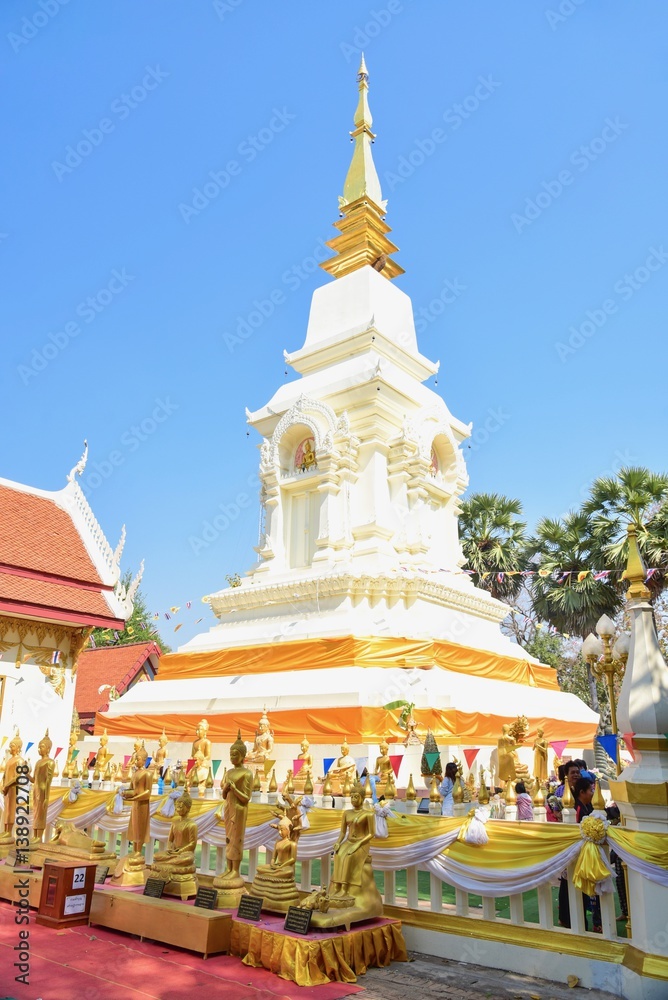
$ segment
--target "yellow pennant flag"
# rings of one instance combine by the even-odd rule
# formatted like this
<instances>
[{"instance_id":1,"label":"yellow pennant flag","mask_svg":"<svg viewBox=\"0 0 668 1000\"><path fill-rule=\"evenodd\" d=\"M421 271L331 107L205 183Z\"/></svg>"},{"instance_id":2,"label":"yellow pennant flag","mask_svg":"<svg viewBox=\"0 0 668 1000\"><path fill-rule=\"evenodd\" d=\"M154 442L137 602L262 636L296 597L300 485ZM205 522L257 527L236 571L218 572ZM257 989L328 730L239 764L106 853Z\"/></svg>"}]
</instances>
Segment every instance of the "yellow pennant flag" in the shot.
<instances>
[{"instance_id":1,"label":"yellow pennant flag","mask_svg":"<svg viewBox=\"0 0 668 1000\"><path fill-rule=\"evenodd\" d=\"M581 582L589 575L590 571L588 570L583 570L585 571L580 571L577 576L578 583L579 582Z\"/></svg>"},{"instance_id":2,"label":"yellow pennant flag","mask_svg":"<svg viewBox=\"0 0 668 1000\"><path fill-rule=\"evenodd\" d=\"M176 624L178 625L174 627L174 632L176 632L182 627L183 623Z\"/></svg>"},{"instance_id":3,"label":"yellow pennant flag","mask_svg":"<svg viewBox=\"0 0 668 1000\"><path fill-rule=\"evenodd\" d=\"M538 574L539 576L544 578L549 576L551 572L549 569L540 569L538 570Z\"/></svg>"},{"instance_id":4,"label":"yellow pennant flag","mask_svg":"<svg viewBox=\"0 0 668 1000\"><path fill-rule=\"evenodd\" d=\"M175 614L179 612L180 611L180 607L171 607L170 609L171 613Z\"/></svg>"},{"instance_id":5,"label":"yellow pennant flag","mask_svg":"<svg viewBox=\"0 0 668 1000\"><path fill-rule=\"evenodd\" d=\"M264 765L264 772L266 777L268 775L275 765L276 761L274 760L265 760Z\"/></svg>"}]
</instances>

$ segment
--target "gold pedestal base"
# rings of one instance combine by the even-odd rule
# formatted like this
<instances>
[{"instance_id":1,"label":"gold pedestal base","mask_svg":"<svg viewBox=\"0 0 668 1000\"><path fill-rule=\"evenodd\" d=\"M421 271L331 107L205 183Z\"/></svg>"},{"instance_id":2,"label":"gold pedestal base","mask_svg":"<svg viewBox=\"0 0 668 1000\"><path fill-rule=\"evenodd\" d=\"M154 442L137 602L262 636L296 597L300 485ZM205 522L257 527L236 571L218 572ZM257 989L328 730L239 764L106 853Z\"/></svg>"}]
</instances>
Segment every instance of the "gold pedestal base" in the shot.
<instances>
[{"instance_id":1,"label":"gold pedestal base","mask_svg":"<svg viewBox=\"0 0 668 1000\"><path fill-rule=\"evenodd\" d=\"M147 870L143 856L127 855L119 859L109 884L115 887L124 886L143 886L146 880Z\"/></svg>"},{"instance_id":2,"label":"gold pedestal base","mask_svg":"<svg viewBox=\"0 0 668 1000\"><path fill-rule=\"evenodd\" d=\"M249 891L249 895L263 899L262 910L273 913L282 914L287 913L290 907L299 905L300 894L293 879L278 879L269 875L258 872Z\"/></svg>"},{"instance_id":3,"label":"gold pedestal base","mask_svg":"<svg viewBox=\"0 0 668 1000\"><path fill-rule=\"evenodd\" d=\"M198 884L195 874L188 874L172 875L170 879L166 881L163 891L163 896L171 896L179 898L184 901L197 895ZM149 868L145 870L145 878L154 877L162 878L163 877Z\"/></svg>"},{"instance_id":4,"label":"gold pedestal base","mask_svg":"<svg viewBox=\"0 0 668 1000\"><path fill-rule=\"evenodd\" d=\"M237 909L240 901L243 896L247 894L245 887L231 887L227 888L216 885L214 880L214 887L218 890L217 908L222 909Z\"/></svg>"}]
</instances>

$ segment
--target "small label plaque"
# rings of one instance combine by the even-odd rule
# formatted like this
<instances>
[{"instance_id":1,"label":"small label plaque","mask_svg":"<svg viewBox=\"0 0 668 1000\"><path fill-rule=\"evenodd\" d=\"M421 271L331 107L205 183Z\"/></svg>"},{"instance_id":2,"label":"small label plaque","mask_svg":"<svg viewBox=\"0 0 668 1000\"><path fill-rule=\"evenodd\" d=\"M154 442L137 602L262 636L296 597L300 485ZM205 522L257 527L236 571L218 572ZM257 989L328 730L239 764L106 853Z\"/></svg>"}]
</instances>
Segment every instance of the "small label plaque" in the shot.
<instances>
[{"instance_id":1,"label":"small label plaque","mask_svg":"<svg viewBox=\"0 0 668 1000\"><path fill-rule=\"evenodd\" d=\"M163 880L155 878L149 877L144 885L143 895L156 898L161 898L163 895L165 884Z\"/></svg>"},{"instance_id":2,"label":"small label plaque","mask_svg":"<svg viewBox=\"0 0 668 1000\"><path fill-rule=\"evenodd\" d=\"M109 873L109 866L97 865L95 873L95 884L103 884L107 878Z\"/></svg>"},{"instance_id":3,"label":"small label plaque","mask_svg":"<svg viewBox=\"0 0 668 1000\"><path fill-rule=\"evenodd\" d=\"M238 917L253 921L259 921L261 918L261 910L263 898L247 895L240 898L237 914Z\"/></svg>"},{"instance_id":4,"label":"small label plaque","mask_svg":"<svg viewBox=\"0 0 668 1000\"><path fill-rule=\"evenodd\" d=\"M86 907L86 894L66 895L63 910L64 915L75 915L81 913L85 913Z\"/></svg>"},{"instance_id":5,"label":"small label plaque","mask_svg":"<svg viewBox=\"0 0 668 1000\"><path fill-rule=\"evenodd\" d=\"M194 904L195 906L210 909L215 909L217 904L218 894L217 889L209 886L199 886L197 892Z\"/></svg>"},{"instance_id":6,"label":"small label plaque","mask_svg":"<svg viewBox=\"0 0 668 1000\"><path fill-rule=\"evenodd\" d=\"M72 889L80 889L85 886L86 874L87 868L83 867L73 869Z\"/></svg>"},{"instance_id":7,"label":"small label plaque","mask_svg":"<svg viewBox=\"0 0 668 1000\"><path fill-rule=\"evenodd\" d=\"M292 906L290 906L285 919L284 930L303 935L308 934L313 910Z\"/></svg>"}]
</instances>

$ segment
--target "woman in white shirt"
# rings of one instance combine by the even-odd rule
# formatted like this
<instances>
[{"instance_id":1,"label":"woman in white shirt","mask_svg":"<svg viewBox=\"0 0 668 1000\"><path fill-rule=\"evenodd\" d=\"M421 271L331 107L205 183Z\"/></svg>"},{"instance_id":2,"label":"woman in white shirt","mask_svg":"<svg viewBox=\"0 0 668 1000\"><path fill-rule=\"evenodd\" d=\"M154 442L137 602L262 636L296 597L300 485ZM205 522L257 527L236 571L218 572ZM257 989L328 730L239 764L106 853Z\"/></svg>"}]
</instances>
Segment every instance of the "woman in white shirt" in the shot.
<instances>
[{"instance_id":1,"label":"woman in white shirt","mask_svg":"<svg viewBox=\"0 0 668 1000\"><path fill-rule=\"evenodd\" d=\"M456 778L457 780L457 765L453 762L446 763L445 775L439 787L439 794L443 797L442 806L442 816L452 817L454 814L454 805L453 794Z\"/></svg>"}]
</instances>

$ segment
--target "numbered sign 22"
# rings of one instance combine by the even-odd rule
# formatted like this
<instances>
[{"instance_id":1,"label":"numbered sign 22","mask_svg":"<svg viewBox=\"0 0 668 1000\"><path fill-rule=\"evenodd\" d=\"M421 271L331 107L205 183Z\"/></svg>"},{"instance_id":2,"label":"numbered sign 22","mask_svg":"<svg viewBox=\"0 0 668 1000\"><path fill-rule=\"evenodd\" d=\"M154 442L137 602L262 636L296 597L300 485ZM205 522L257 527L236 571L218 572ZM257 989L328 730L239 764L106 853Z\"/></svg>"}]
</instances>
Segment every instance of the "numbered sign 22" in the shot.
<instances>
[{"instance_id":1,"label":"numbered sign 22","mask_svg":"<svg viewBox=\"0 0 668 1000\"><path fill-rule=\"evenodd\" d=\"M80 867L73 870L73 875L72 888L83 888L85 884L86 874L86 867Z\"/></svg>"}]
</instances>

